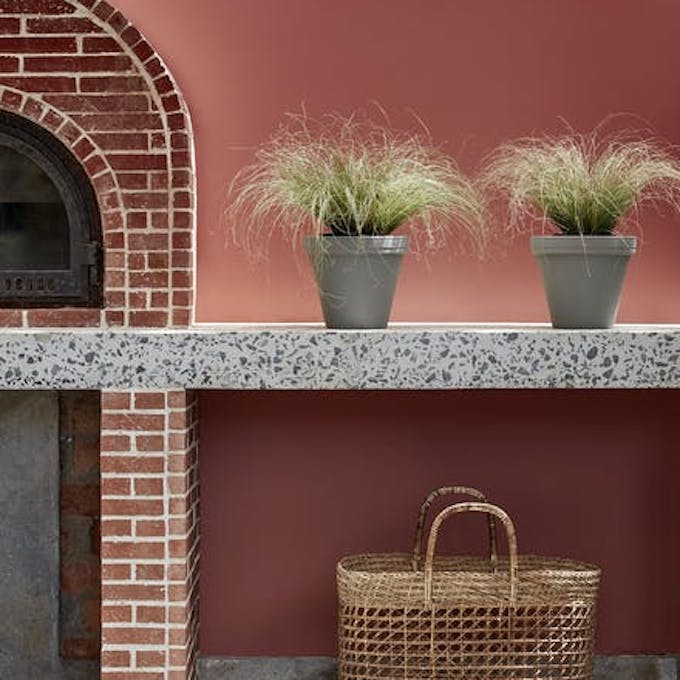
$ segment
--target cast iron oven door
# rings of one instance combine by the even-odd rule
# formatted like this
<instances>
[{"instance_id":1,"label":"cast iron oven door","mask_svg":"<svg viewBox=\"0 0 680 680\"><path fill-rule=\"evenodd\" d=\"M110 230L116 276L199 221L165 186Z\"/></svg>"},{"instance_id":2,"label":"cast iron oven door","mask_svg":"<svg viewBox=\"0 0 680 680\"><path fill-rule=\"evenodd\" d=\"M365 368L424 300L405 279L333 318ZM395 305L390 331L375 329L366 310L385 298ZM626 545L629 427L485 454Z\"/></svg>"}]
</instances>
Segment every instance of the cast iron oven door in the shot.
<instances>
[{"instance_id":1,"label":"cast iron oven door","mask_svg":"<svg viewBox=\"0 0 680 680\"><path fill-rule=\"evenodd\" d=\"M10 112L0 111L0 307L52 307L63 306L102 307L102 247L100 215L94 190L82 166L58 139L37 124Z\"/></svg>"}]
</instances>

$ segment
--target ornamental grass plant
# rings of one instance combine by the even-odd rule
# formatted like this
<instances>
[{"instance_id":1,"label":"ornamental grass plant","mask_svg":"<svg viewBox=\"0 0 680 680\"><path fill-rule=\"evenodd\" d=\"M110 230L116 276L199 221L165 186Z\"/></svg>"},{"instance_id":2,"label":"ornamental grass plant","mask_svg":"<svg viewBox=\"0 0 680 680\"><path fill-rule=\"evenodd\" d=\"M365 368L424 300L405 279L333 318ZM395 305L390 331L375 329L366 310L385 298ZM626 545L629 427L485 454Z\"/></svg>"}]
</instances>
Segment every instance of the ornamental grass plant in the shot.
<instances>
[{"instance_id":1,"label":"ornamental grass plant","mask_svg":"<svg viewBox=\"0 0 680 680\"><path fill-rule=\"evenodd\" d=\"M330 115L315 121L304 115L290 115L288 119L256 153L254 162L238 174L230 190L233 200L228 211L236 238L253 254L264 254L273 235L279 231L295 244L304 236L320 236L326 233L338 236L385 236L407 222L413 225L416 244L433 249L443 244L447 234L455 225L480 247L486 236L484 199L472 182L461 173L454 161L432 145L427 135L397 132L388 126L375 124L365 117Z\"/></svg>"},{"instance_id":2,"label":"ornamental grass plant","mask_svg":"<svg viewBox=\"0 0 680 680\"><path fill-rule=\"evenodd\" d=\"M509 202L510 228L523 229L522 220L528 216L551 222L560 233L574 235L610 235L626 220L634 222L638 209L646 203L669 203L675 210L680 207L680 161L669 146L657 140L641 138L630 132L603 138L596 132L585 135L569 134L564 136L528 138L501 146L486 163L481 182L490 192L502 195Z\"/></svg>"}]
</instances>

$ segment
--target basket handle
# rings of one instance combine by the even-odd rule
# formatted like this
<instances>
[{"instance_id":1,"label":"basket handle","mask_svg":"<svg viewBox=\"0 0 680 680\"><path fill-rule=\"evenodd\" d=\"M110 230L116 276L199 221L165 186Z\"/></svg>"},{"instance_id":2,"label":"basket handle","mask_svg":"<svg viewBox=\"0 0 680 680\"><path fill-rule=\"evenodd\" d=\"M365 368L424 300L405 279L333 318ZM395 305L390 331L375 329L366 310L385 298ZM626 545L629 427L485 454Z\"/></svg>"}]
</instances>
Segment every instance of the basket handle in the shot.
<instances>
[{"instance_id":1,"label":"basket handle","mask_svg":"<svg viewBox=\"0 0 680 680\"><path fill-rule=\"evenodd\" d=\"M501 521L506 531L509 551L509 577L510 593L509 597L511 605L515 602L517 593L518 569L517 543L514 525L506 512L498 506L483 502L464 502L449 506L441 511L434 520L428 538L425 565L425 597L427 604L432 602L432 588L434 565L434 557L436 544L440 527L443 522L452 515L460 513L473 512L484 513L491 517L495 517Z\"/></svg>"},{"instance_id":2,"label":"basket handle","mask_svg":"<svg viewBox=\"0 0 680 680\"><path fill-rule=\"evenodd\" d=\"M482 502L488 501L485 494L473 487L461 486L445 486L434 490L427 497L421 506L415 533L412 562L413 570L418 571L421 567L423 548L422 542L425 523L428 511L437 498L448 495L466 495ZM490 561L493 574L497 571L498 552L495 522L493 516L488 515L488 536Z\"/></svg>"}]
</instances>

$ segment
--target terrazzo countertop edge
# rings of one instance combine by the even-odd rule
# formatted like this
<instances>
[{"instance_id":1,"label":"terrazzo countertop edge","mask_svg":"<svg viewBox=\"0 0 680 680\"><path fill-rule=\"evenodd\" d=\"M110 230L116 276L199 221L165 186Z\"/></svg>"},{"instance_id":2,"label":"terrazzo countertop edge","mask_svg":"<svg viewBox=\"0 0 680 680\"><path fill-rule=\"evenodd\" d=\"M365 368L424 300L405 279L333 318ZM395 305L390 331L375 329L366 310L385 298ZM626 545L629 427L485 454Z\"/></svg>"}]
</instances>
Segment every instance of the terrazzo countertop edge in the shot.
<instances>
[{"instance_id":1,"label":"terrazzo countertop edge","mask_svg":"<svg viewBox=\"0 0 680 680\"><path fill-rule=\"evenodd\" d=\"M221 389L250 390L421 389L680 388L680 326L621 326L611 330L557 331L542 325L397 325L383 331L330 331L318 326L247 326L241 325L199 326L187 330L9 329L0 333L0 389Z\"/></svg>"}]
</instances>

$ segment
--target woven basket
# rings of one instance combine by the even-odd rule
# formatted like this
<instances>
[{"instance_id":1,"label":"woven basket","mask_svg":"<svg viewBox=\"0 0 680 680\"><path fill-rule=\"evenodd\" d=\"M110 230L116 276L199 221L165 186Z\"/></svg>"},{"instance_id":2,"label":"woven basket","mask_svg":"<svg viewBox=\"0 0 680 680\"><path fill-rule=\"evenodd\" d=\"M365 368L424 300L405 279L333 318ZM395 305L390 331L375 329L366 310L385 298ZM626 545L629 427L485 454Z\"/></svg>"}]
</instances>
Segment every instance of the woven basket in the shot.
<instances>
[{"instance_id":1,"label":"woven basket","mask_svg":"<svg viewBox=\"0 0 680 680\"><path fill-rule=\"evenodd\" d=\"M430 529L423 568L421 570L420 543L425 513L435 496L445 493L464 493L483 499L478 490L449 486L432 493L421 509L413 554L356 555L342 559L337 568L339 604L339 680L373 680L383 678L405 680L426 679L493 680L504 679L591 680L599 569L573 560L518 555L515 530L509 516L498 506L479 501L452 504L437 515ZM485 513L489 519L490 557L434 557L440 524L456 513ZM501 522L507 534L509 557L498 559L493 517Z\"/></svg>"}]
</instances>

